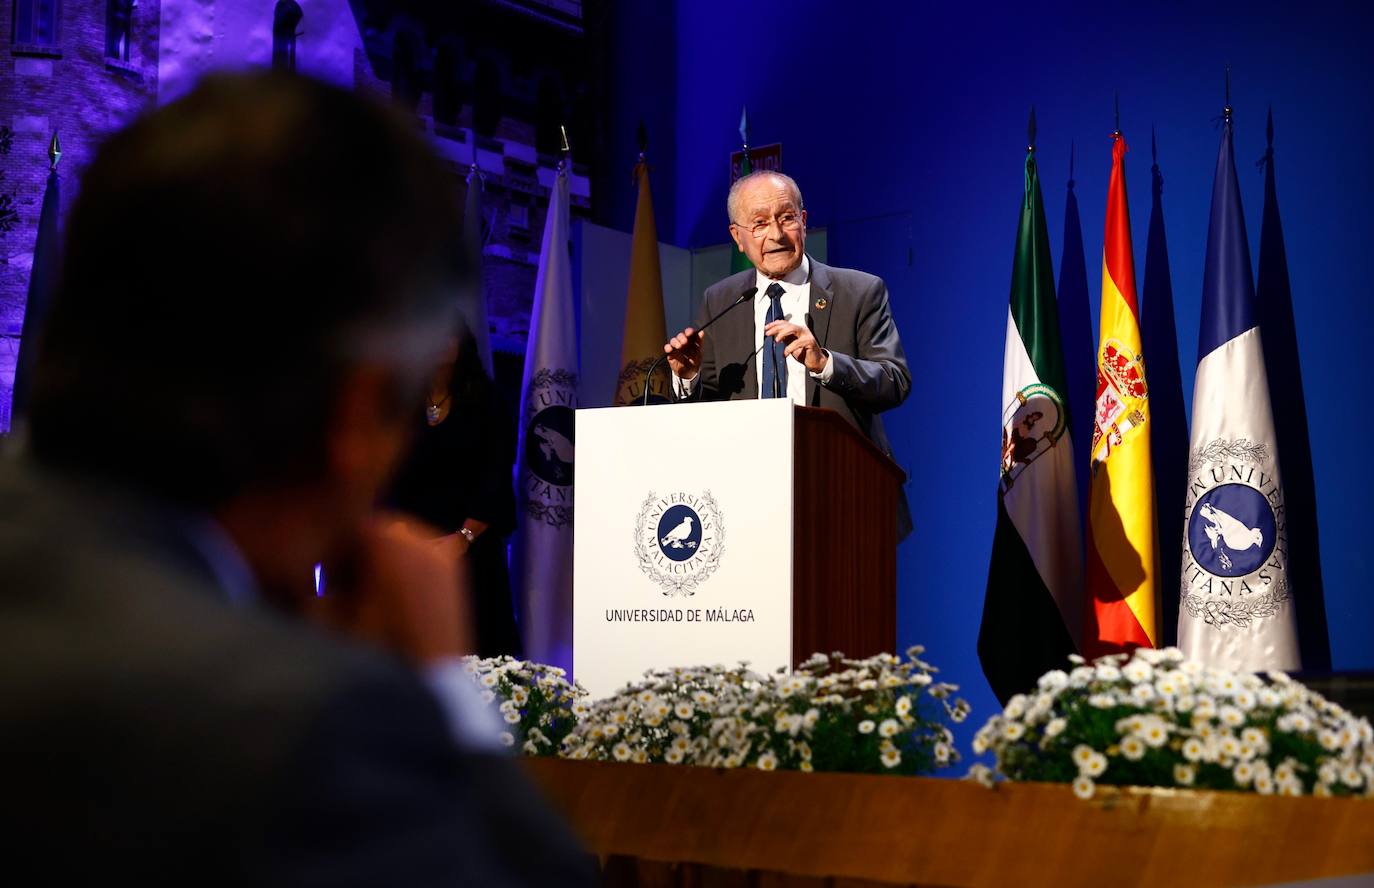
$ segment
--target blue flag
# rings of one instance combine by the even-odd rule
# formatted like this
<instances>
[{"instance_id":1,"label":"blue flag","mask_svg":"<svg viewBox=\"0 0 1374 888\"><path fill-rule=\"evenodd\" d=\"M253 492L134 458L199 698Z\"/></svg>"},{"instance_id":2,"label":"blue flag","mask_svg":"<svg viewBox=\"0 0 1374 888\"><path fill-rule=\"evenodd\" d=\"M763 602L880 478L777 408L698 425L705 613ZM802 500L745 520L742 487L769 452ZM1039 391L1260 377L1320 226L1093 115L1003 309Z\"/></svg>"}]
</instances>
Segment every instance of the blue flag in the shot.
<instances>
[{"instance_id":1,"label":"blue flag","mask_svg":"<svg viewBox=\"0 0 1374 888\"><path fill-rule=\"evenodd\" d=\"M532 661L571 669L574 429L579 367L569 246L569 185L566 170L561 168L550 190L550 204L544 231L523 376L516 464L517 530L512 542L511 565L519 607L525 655Z\"/></svg>"},{"instance_id":2,"label":"blue flag","mask_svg":"<svg viewBox=\"0 0 1374 888\"><path fill-rule=\"evenodd\" d=\"M60 179L56 171L56 158L48 176L40 212L20 341L20 346L15 372L9 429L0 427L0 431L19 430L26 416L37 352L37 348L47 311L51 288L56 277L59 246L58 221L60 202ZM60 156L55 135L50 151Z\"/></svg>"},{"instance_id":3,"label":"blue flag","mask_svg":"<svg viewBox=\"0 0 1374 888\"><path fill-rule=\"evenodd\" d=\"M1187 483L1189 440L1178 348L1168 251L1163 216L1162 197L1164 182L1158 163L1154 135L1152 131L1152 204L1149 222L1141 306L1142 343L1149 370L1152 432L1151 437L1156 499L1160 565L1160 576L1174 581L1181 573L1181 538L1183 522L1183 494ZM1162 597L1163 613L1160 625L1164 635L1163 644L1173 644L1172 633L1177 624L1177 600L1168 595Z\"/></svg>"},{"instance_id":4,"label":"blue flag","mask_svg":"<svg viewBox=\"0 0 1374 888\"><path fill-rule=\"evenodd\" d=\"M1086 261L1078 202L1074 191L1073 156L1071 147L1058 292L1058 313L1064 361L1073 451L1080 456L1075 465L1080 517L1085 519L1087 514L1087 496L1090 488L1089 463L1085 456L1091 451L1096 391L1096 350L1093 336Z\"/></svg>"},{"instance_id":5,"label":"blue flag","mask_svg":"<svg viewBox=\"0 0 1374 888\"><path fill-rule=\"evenodd\" d=\"M1286 517L1278 451L1259 326L1248 244L1232 148L1232 126L1228 108L1216 169L1206 256L1185 508L1178 644L1190 658L1232 671L1293 670L1300 668L1294 601L1287 568Z\"/></svg>"},{"instance_id":6,"label":"blue flag","mask_svg":"<svg viewBox=\"0 0 1374 888\"><path fill-rule=\"evenodd\" d=\"M1265 197L1261 228L1256 285L1258 319L1265 331L1264 356L1269 374L1277 437L1285 463L1285 499L1289 530L1290 578L1302 597L1302 607L1298 615L1298 631L1305 670L1330 670L1331 661L1320 554L1317 497L1291 287L1276 187L1272 111L1267 124L1267 148L1263 161L1265 169Z\"/></svg>"}]
</instances>

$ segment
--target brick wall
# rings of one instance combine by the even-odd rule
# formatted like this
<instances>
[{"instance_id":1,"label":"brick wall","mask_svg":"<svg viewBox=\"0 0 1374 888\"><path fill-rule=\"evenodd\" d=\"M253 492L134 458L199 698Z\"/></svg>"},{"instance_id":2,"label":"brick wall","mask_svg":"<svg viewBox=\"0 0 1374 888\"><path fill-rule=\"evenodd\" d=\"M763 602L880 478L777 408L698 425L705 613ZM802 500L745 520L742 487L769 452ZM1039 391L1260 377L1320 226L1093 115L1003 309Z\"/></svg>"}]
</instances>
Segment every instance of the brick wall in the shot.
<instances>
[{"instance_id":1,"label":"brick wall","mask_svg":"<svg viewBox=\"0 0 1374 888\"><path fill-rule=\"evenodd\" d=\"M10 397L39 213L48 169L47 149L54 131L58 132L63 155L58 169L62 182L63 218L74 199L80 176L101 140L152 103L157 94L159 0L142 0L135 6L128 63L106 58L106 3L101 0L62 0L58 45L50 52L26 52L11 45L13 0L0 1L0 126L8 126L14 133L10 152L0 156L0 191L13 194L20 221L12 231L0 235L0 432L8 428Z\"/></svg>"}]
</instances>

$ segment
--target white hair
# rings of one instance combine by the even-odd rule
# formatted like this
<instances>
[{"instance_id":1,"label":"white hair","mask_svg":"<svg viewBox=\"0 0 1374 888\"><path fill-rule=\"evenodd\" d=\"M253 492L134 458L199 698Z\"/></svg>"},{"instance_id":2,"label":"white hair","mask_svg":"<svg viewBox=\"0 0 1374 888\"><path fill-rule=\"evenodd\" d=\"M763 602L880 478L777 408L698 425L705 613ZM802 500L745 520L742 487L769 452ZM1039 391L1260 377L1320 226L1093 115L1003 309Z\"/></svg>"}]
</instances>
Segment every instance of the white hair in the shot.
<instances>
[{"instance_id":1,"label":"white hair","mask_svg":"<svg viewBox=\"0 0 1374 888\"><path fill-rule=\"evenodd\" d=\"M739 194L746 183L765 177L772 177L782 180L790 189L796 197L796 204L799 211L804 209L804 204L799 187L793 178L781 172L766 170L756 170L738 179L732 184L727 197L727 211L730 221L739 224Z\"/></svg>"}]
</instances>

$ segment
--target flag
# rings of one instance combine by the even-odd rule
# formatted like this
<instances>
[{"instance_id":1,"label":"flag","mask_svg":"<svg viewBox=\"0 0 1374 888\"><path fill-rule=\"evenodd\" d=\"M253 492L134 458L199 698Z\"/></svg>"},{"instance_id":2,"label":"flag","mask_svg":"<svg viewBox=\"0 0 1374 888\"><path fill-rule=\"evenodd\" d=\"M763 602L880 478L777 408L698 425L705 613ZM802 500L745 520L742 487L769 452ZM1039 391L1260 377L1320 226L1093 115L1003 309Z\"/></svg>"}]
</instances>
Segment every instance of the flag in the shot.
<instances>
[{"instance_id":1,"label":"flag","mask_svg":"<svg viewBox=\"0 0 1374 888\"><path fill-rule=\"evenodd\" d=\"M482 194L484 190L484 178L474 162L466 180L467 185L464 212L464 247L469 255L473 272L474 287L464 289L459 309L474 339L484 369L489 377L494 377L493 362L490 341L490 330L483 274L483 252L486 236L482 206Z\"/></svg>"},{"instance_id":2,"label":"flag","mask_svg":"<svg viewBox=\"0 0 1374 888\"><path fill-rule=\"evenodd\" d=\"M1193 402L1189 474L1185 496L1184 571L1180 586L1179 647L1192 659L1232 671L1294 670L1300 667L1293 592L1289 584L1284 494L1242 207L1234 161L1229 107L1225 116L1215 176L1205 263L1197 372Z\"/></svg>"},{"instance_id":3,"label":"flag","mask_svg":"<svg viewBox=\"0 0 1374 888\"><path fill-rule=\"evenodd\" d=\"M638 196L632 237L630 270L621 355L621 369L614 401L615 406L642 403L647 370L657 361L658 367L649 383L650 400L662 403L668 400L668 375L666 363L661 361L666 333L659 252L653 209L648 166L642 153L633 171L638 187Z\"/></svg>"},{"instance_id":4,"label":"flag","mask_svg":"<svg viewBox=\"0 0 1374 888\"><path fill-rule=\"evenodd\" d=\"M1155 579L1157 574L1156 524L1151 461L1148 390L1141 343L1124 166L1126 143L1118 131L1114 139L1105 221L1097 380L1091 462L1085 582L1087 599L1083 653L1090 658L1137 647L1156 647L1158 638Z\"/></svg>"},{"instance_id":5,"label":"flag","mask_svg":"<svg viewBox=\"0 0 1374 888\"><path fill-rule=\"evenodd\" d=\"M1169 261L1162 206L1163 177L1157 162L1156 142L1152 130L1152 202L1148 231L1141 305L1142 348L1149 357L1151 447L1154 472L1161 589L1170 589L1181 573L1181 547L1183 492L1186 483L1188 456L1188 432L1182 386ZM1177 598L1162 594L1160 627L1163 638L1160 646L1166 645L1177 624Z\"/></svg>"},{"instance_id":6,"label":"flag","mask_svg":"<svg viewBox=\"0 0 1374 888\"><path fill-rule=\"evenodd\" d=\"M1273 148L1273 117L1271 109L1267 123L1267 148L1262 162L1265 167L1265 191L1256 283L1257 318L1263 333L1264 358L1270 389L1277 443L1284 460L1284 496L1287 524L1290 584L1302 596L1298 617L1299 645L1305 670L1330 670L1331 662L1319 544L1317 501L1304 390L1285 245L1276 190Z\"/></svg>"},{"instance_id":7,"label":"flag","mask_svg":"<svg viewBox=\"0 0 1374 888\"><path fill-rule=\"evenodd\" d=\"M998 491L998 513L978 643L979 660L995 694L1004 704L1013 694L1030 690L1043 672L1064 666L1082 624L1082 549L1071 420L1066 398L1066 377L1046 220L1033 150L1025 161L1025 186L1016 239L1005 345L1002 402L1001 469Z\"/></svg>"},{"instance_id":8,"label":"flag","mask_svg":"<svg viewBox=\"0 0 1374 888\"><path fill-rule=\"evenodd\" d=\"M740 164L739 179L753 172L748 141L747 106L742 111L739 128L742 145L743 156ZM731 251L731 274L752 269L754 266L746 254L736 248Z\"/></svg>"},{"instance_id":9,"label":"flag","mask_svg":"<svg viewBox=\"0 0 1374 888\"><path fill-rule=\"evenodd\" d=\"M48 148L50 168L41 205L15 373L10 415L10 431L21 431L26 418L32 378L51 292L57 272L59 245L58 219L60 204L60 178L55 170L62 154L58 137L55 132Z\"/></svg>"},{"instance_id":10,"label":"flag","mask_svg":"<svg viewBox=\"0 0 1374 888\"><path fill-rule=\"evenodd\" d=\"M521 628L526 656L533 661L571 669L574 425L579 371L569 244L569 189L566 169L561 168L551 190L548 214L543 236L521 391L519 442L516 461L517 529L512 544L512 569L520 605Z\"/></svg>"},{"instance_id":11,"label":"flag","mask_svg":"<svg viewBox=\"0 0 1374 888\"><path fill-rule=\"evenodd\" d=\"M1074 453L1079 458L1075 466L1080 522L1086 517L1089 485L1088 461L1082 457L1089 452L1092 438L1096 376L1086 261L1079 209L1075 189L1072 143L1065 211L1064 234L1058 292L1060 332L1065 361L1066 391ZM1078 639L1082 624L1073 626L1073 637Z\"/></svg>"}]
</instances>

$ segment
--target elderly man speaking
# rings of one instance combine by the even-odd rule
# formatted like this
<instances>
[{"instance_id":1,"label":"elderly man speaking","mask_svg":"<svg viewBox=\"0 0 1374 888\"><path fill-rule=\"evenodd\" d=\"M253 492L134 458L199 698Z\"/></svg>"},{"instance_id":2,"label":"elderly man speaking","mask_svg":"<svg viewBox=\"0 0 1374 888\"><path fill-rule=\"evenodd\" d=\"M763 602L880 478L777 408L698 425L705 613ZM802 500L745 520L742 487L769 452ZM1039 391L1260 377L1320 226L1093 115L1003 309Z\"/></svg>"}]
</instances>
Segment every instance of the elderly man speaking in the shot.
<instances>
[{"instance_id":1,"label":"elderly man speaking","mask_svg":"<svg viewBox=\"0 0 1374 888\"><path fill-rule=\"evenodd\" d=\"M672 371L676 398L722 400L785 397L799 404L835 409L891 456L891 451L878 414L902 404L910 389L910 375L890 309L886 286L880 278L864 272L825 265L804 253L807 214L796 181L781 173L761 171L739 178L730 190L727 202L732 239L756 268L730 276L706 290L698 323L673 337L664 347ZM712 318L720 318L708 331L699 329ZM752 302L752 313L741 306L744 301Z\"/></svg>"}]
</instances>

